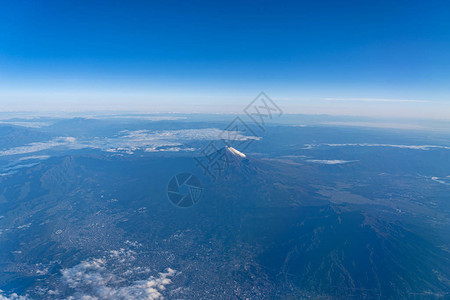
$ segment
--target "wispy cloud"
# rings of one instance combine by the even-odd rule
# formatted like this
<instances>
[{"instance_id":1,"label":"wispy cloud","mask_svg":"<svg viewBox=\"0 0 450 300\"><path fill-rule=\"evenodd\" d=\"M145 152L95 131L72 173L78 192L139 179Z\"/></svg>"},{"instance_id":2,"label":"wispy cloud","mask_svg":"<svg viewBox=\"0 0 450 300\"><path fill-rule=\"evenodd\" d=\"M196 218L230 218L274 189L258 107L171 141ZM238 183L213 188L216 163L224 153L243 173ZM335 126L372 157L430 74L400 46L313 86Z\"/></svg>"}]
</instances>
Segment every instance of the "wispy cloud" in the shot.
<instances>
[{"instance_id":1,"label":"wispy cloud","mask_svg":"<svg viewBox=\"0 0 450 300\"><path fill-rule=\"evenodd\" d=\"M435 176L431 178L433 181L446 185L450 185L450 176L444 177L437 177Z\"/></svg>"},{"instance_id":2,"label":"wispy cloud","mask_svg":"<svg viewBox=\"0 0 450 300\"><path fill-rule=\"evenodd\" d=\"M341 164L346 164L354 162L356 162L356 160L349 161L345 160L306 160L309 162L320 164L332 165Z\"/></svg>"},{"instance_id":3,"label":"wispy cloud","mask_svg":"<svg viewBox=\"0 0 450 300\"><path fill-rule=\"evenodd\" d=\"M311 149L317 147L323 146L336 147L345 147L349 146L354 147L389 147L405 149L419 150L423 150L442 149L450 150L450 146L428 145L410 145L388 144L366 143L347 143L343 144L305 144L305 148L302 149Z\"/></svg>"},{"instance_id":4,"label":"wispy cloud","mask_svg":"<svg viewBox=\"0 0 450 300\"><path fill-rule=\"evenodd\" d=\"M151 121L166 121L183 120L188 119L187 117L183 116L159 116L133 115L98 115L100 116L96 116L96 118L101 119L133 119Z\"/></svg>"},{"instance_id":5,"label":"wispy cloud","mask_svg":"<svg viewBox=\"0 0 450 300\"><path fill-rule=\"evenodd\" d=\"M79 147L80 145L76 143L76 139L73 137L59 137L49 141L32 143L22 146L16 147L9 149L0 151L0 156L17 155L37 152L54 148L61 146L66 146L72 145L72 147Z\"/></svg>"},{"instance_id":6,"label":"wispy cloud","mask_svg":"<svg viewBox=\"0 0 450 300\"><path fill-rule=\"evenodd\" d=\"M50 156L48 155L36 155L34 156L29 156L20 158L19 161L30 160L44 160L50 158Z\"/></svg>"},{"instance_id":7,"label":"wispy cloud","mask_svg":"<svg viewBox=\"0 0 450 300\"><path fill-rule=\"evenodd\" d=\"M395 123L377 122L354 122L346 121L348 122L342 121L335 121L333 122L322 122L319 124L327 125L342 126L361 127L382 128L402 129L421 130L425 128L426 127L414 124Z\"/></svg>"},{"instance_id":8,"label":"wispy cloud","mask_svg":"<svg viewBox=\"0 0 450 300\"><path fill-rule=\"evenodd\" d=\"M4 120L6 121L0 121L0 124L4 124L18 126L32 128L39 128L52 125L52 123L48 122L38 122L28 121L30 122L22 121L8 121Z\"/></svg>"},{"instance_id":9,"label":"wispy cloud","mask_svg":"<svg viewBox=\"0 0 450 300\"><path fill-rule=\"evenodd\" d=\"M400 99L380 98L323 98L323 100L328 101L336 101L357 102L374 102L395 103L429 103L432 101L426 100L422 100L404 99Z\"/></svg>"},{"instance_id":10,"label":"wispy cloud","mask_svg":"<svg viewBox=\"0 0 450 300\"><path fill-rule=\"evenodd\" d=\"M217 128L208 128L204 129L193 129L156 131L142 130L131 131L125 130L112 137L99 137L88 139L78 139L74 137L59 137L48 141L33 143L0 151L0 156L16 155L20 155L38 152L46 150L54 150L59 148L66 149L81 149L88 148L97 149L110 152L126 153L131 154L137 150L141 150L149 152L168 151L192 151L196 149L184 146L184 142L189 141L216 140L221 139L221 133L223 136L223 131ZM251 139L259 141L260 137L248 136L239 133L237 134L225 134L225 136L233 137L233 139L242 141Z\"/></svg>"},{"instance_id":11,"label":"wispy cloud","mask_svg":"<svg viewBox=\"0 0 450 300\"><path fill-rule=\"evenodd\" d=\"M132 153L136 150L143 150L147 152L172 151L192 151L196 149L184 147L184 142L189 141L216 140L221 139L222 130L215 128L208 128L204 129L195 129L175 130L153 131L145 130L129 131L125 130L120 132L117 136L109 138L96 140L88 142L93 148L97 148L111 152L121 152ZM233 136L233 139L242 141L252 139L258 140L260 137L248 136L241 134L231 135L233 134L227 134L227 136Z\"/></svg>"}]
</instances>

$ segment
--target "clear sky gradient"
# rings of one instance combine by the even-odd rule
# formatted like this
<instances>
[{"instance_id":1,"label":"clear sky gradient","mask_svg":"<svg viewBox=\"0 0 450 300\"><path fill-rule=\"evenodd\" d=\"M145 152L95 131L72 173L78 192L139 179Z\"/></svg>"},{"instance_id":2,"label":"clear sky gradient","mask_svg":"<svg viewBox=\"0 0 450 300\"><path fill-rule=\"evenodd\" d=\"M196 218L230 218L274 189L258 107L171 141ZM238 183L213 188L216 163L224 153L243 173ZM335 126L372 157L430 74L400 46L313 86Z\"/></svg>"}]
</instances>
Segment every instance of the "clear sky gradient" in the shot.
<instances>
[{"instance_id":1,"label":"clear sky gradient","mask_svg":"<svg viewBox=\"0 0 450 300\"><path fill-rule=\"evenodd\" d=\"M3 1L0 13L0 110L74 110L121 109L154 112L174 111L231 112L241 108L262 90L274 98L288 112L445 118L450 119L450 1L112 1Z\"/></svg>"}]
</instances>

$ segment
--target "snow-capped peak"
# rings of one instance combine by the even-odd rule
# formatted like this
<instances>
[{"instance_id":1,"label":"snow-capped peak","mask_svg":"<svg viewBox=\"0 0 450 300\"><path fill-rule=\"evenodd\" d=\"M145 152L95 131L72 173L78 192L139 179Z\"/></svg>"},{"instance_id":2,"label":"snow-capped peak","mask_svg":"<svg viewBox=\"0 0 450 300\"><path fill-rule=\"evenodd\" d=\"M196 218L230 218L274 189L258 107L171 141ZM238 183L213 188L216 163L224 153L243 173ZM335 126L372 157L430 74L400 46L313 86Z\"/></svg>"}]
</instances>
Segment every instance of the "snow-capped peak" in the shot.
<instances>
[{"instance_id":1,"label":"snow-capped peak","mask_svg":"<svg viewBox=\"0 0 450 300\"><path fill-rule=\"evenodd\" d=\"M228 151L234 155L245 158L246 156L245 154L237 150L232 147L228 147L228 145L226 148Z\"/></svg>"}]
</instances>

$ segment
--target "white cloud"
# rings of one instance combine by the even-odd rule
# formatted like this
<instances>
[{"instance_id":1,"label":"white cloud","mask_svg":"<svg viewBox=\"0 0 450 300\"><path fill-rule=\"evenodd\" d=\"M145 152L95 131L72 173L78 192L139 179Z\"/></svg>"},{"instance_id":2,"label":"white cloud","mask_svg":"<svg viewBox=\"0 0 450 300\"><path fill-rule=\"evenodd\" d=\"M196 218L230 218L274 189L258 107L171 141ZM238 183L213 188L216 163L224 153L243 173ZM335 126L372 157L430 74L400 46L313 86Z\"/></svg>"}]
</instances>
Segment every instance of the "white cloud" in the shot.
<instances>
[{"instance_id":1,"label":"white cloud","mask_svg":"<svg viewBox=\"0 0 450 300\"><path fill-rule=\"evenodd\" d=\"M351 161L341 160L306 160L309 162L321 164L331 165L340 164L345 164L353 162L357 162L355 160Z\"/></svg>"},{"instance_id":2,"label":"white cloud","mask_svg":"<svg viewBox=\"0 0 450 300\"><path fill-rule=\"evenodd\" d=\"M0 121L0 124L4 124L18 126L32 128L39 128L52 125L52 123L48 122L42 122L24 121L10 121L4 120L6 121Z\"/></svg>"},{"instance_id":3,"label":"white cloud","mask_svg":"<svg viewBox=\"0 0 450 300\"><path fill-rule=\"evenodd\" d=\"M121 132L123 138L131 139L137 141L160 140L172 140L176 141L185 140L219 140L223 134L223 130L216 128L208 128L204 129L194 129L174 130L154 131L154 132L147 130L127 131L127 130ZM226 136L233 136L233 140L238 140L259 139L259 137L250 136L246 136L239 133L235 135L231 134Z\"/></svg>"},{"instance_id":4,"label":"white cloud","mask_svg":"<svg viewBox=\"0 0 450 300\"><path fill-rule=\"evenodd\" d=\"M126 280L133 275L141 273L139 268L122 272L113 272L119 270L110 270L106 267L112 263L105 258L87 260L71 268L62 271L64 282L71 288L75 290L75 293L67 299L119 299L140 299L144 300L159 299L163 299L163 291L173 282L170 278L176 274L176 271L170 268L156 276L149 276L147 279L130 281ZM122 249L118 251L111 251L110 258L120 258L119 262L128 257L129 253Z\"/></svg>"},{"instance_id":5,"label":"white cloud","mask_svg":"<svg viewBox=\"0 0 450 300\"><path fill-rule=\"evenodd\" d=\"M39 163L31 163L27 164L20 164L10 167L6 168L1 171L3 171L7 172L8 171L12 171L24 168L29 168L34 166L38 164Z\"/></svg>"},{"instance_id":6,"label":"white cloud","mask_svg":"<svg viewBox=\"0 0 450 300\"><path fill-rule=\"evenodd\" d=\"M153 115L155 116L137 115L102 115L98 116L95 116L96 118L101 119L134 119L152 121L166 121L179 120L183 120L187 119L187 117L177 116L159 116Z\"/></svg>"},{"instance_id":7,"label":"white cloud","mask_svg":"<svg viewBox=\"0 0 450 300\"><path fill-rule=\"evenodd\" d=\"M404 129L418 130L425 129L425 127L420 125L412 124L397 123L375 122L349 122L339 121L335 121L333 122L322 122L319 124L328 125L342 126L361 127L382 128Z\"/></svg>"},{"instance_id":8,"label":"white cloud","mask_svg":"<svg viewBox=\"0 0 450 300\"><path fill-rule=\"evenodd\" d=\"M362 143L347 143L343 144L305 144L305 148L302 149L311 149L314 147L322 146L337 147L344 147L348 146L359 147L390 147L406 149L421 150L442 149L450 150L450 146L428 145L404 145L392 144Z\"/></svg>"},{"instance_id":9,"label":"white cloud","mask_svg":"<svg viewBox=\"0 0 450 300\"><path fill-rule=\"evenodd\" d=\"M23 157L19 159L20 161L27 160L44 160L50 158L50 156L48 155L34 155L36 156L31 156Z\"/></svg>"},{"instance_id":10,"label":"white cloud","mask_svg":"<svg viewBox=\"0 0 450 300\"><path fill-rule=\"evenodd\" d=\"M374 102L395 103L427 103L432 102L427 100L422 100L402 99L380 98L323 98L323 100L328 101L338 101L359 102Z\"/></svg>"},{"instance_id":11,"label":"white cloud","mask_svg":"<svg viewBox=\"0 0 450 300\"><path fill-rule=\"evenodd\" d=\"M31 153L46 150L53 148L62 146L67 147L83 148L87 147L80 144L76 143L76 139L73 137L59 137L49 141L43 142L37 142L28 144L28 145L16 147L9 149L0 151L0 156L17 155Z\"/></svg>"},{"instance_id":12,"label":"white cloud","mask_svg":"<svg viewBox=\"0 0 450 300\"><path fill-rule=\"evenodd\" d=\"M137 150L143 150L147 152L172 151L194 151L193 147L185 147L182 142L198 140L221 140L220 136L224 132L216 128L207 128L205 129L195 129L173 130L155 131L143 130L131 131L125 130L120 132L116 136L103 138L98 137L86 140L79 140L73 137L60 137L44 142L37 142L22 146L0 151L0 156L19 155L37 152L56 148L73 149L82 149L86 148L99 149L105 151L131 154ZM234 140L259 140L259 137L251 136L247 136L239 133L237 134L225 134L225 136L232 136Z\"/></svg>"},{"instance_id":13,"label":"white cloud","mask_svg":"<svg viewBox=\"0 0 450 300\"><path fill-rule=\"evenodd\" d=\"M431 178L433 181L446 185L450 185L450 176L444 177L437 177L435 176Z\"/></svg>"},{"instance_id":14,"label":"white cloud","mask_svg":"<svg viewBox=\"0 0 450 300\"><path fill-rule=\"evenodd\" d=\"M6 173L0 173L0 177L8 176L11 175L15 174L17 172L8 172Z\"/></svg>"},{"instance_id":15,"label":"white cloud","mask_svg":"<svg viewBox=\"0 0 450 300\"><path fill-rule=\"evenodd\" d=\"M30 223L28 223L17 227L17 229L25 229L29 228L32 224Z\"/></svg>"},{"instance_id":16,"label":"white cloud","mask_svg":"<svg viewBox=\"0 0 450 300\"><path fill-rule=\"evenodd\" d=\"M85 260L70 268L63 269L61 272L60 283L62 285L55 289L45 288L38 288L34 290L41 296L38 298L46 298L53 299L56 295L58 299L77 300L83 300L87 299L104 300L115 299L119 300L138 299L147 300L160 299L164 299L164 294L168 286L172 284L172 278L178 273L175 269L167 268L164 272L156 273L146 266L140 266L136 259L139 254L135 251L131 249L121 248L117 250L112 250L97 258L92 258ZM21 296L14 293L8 294L0 289L0 300L30 300L29 295ZM125 244L132 247L137 248L141 246L138 242L134 242L126 241ZM43 270L39 269L35 272L39 275L48 274L48 268L44 268ZM165 293L170 294L170 290Z\"/></svg>"},{"instance_id":17,"label":"white cloud","mask_svg":"<svg viewBox=\"0 0 450 300\"><path fill-rule=\"evenodd\" d=\"M31 299L26 296L20 296L15 293L14 293L7 295L1 290L0 291L0 300L29 300Z\"/></svg>"}]
</instances>

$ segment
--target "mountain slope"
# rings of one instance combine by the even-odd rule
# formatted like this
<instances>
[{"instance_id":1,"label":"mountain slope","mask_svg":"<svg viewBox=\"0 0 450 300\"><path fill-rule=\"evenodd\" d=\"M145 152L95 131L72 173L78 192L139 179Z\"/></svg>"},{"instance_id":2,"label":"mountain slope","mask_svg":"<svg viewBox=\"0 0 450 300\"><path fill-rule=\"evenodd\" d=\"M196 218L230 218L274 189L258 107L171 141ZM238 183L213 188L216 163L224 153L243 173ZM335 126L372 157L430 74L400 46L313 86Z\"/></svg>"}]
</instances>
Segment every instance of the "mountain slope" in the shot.
<instances>
[{"instance_id":1,"label":"mountain slope","mask_svg":"<svg viewBox=\"0 0 450 300\"><path fill-rule=\"evenodd\" d=\"M220 207L216 222L223 222L229 236L234 236L231 248L244 244L249 245L259 254L257 261L275 279L279 280L281 284L305 291L325 295L344 297L348 296L394 298L418 295L429 297L444 297L450 288L450 280L448 272L450 265L448 253L435 245L425 237L406 229L400 222L393 222L376 212L367 211L357 205L334 205L319 196L306 181L302 183L302 170L307 170L309 166L296 166L258 160L248 156L237 155L231 151L235 163L230 166L213 186L208 187L211 193L207 198L216 199L214 208Z\"/></svg>"}]
</instances>

